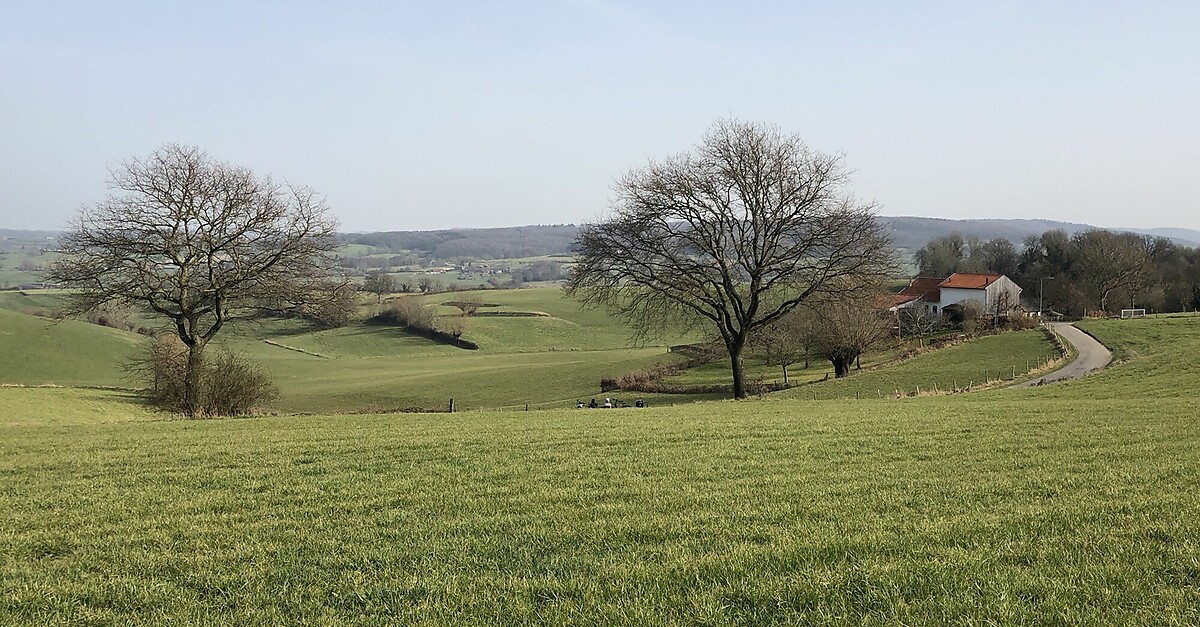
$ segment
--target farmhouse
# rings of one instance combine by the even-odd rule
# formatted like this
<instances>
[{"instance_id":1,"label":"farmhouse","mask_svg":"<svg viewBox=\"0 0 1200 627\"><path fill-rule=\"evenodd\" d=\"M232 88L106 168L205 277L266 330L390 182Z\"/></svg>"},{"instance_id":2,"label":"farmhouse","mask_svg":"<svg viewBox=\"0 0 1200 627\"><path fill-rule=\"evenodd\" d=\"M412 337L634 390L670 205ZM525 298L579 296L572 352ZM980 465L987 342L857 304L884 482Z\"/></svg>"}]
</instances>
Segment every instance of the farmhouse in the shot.
<instances>
[{"instance_id":1,"label":"farmhouse","mask_svg":"<svg viewBox=\"0 0 1200 627\"><path fill-rule=\"evenodd\" d=\"M1022 289L1005 275L992 274L956 272L947 278L923 277L914 278L902 291L895 295L890 311L896 312L902 309L919 310L930 315L940 315L949 307L961 306L968 301L975 301L985 315L1004 316L1010 314L1019 307Z\"/></svg>"}]
</instances>

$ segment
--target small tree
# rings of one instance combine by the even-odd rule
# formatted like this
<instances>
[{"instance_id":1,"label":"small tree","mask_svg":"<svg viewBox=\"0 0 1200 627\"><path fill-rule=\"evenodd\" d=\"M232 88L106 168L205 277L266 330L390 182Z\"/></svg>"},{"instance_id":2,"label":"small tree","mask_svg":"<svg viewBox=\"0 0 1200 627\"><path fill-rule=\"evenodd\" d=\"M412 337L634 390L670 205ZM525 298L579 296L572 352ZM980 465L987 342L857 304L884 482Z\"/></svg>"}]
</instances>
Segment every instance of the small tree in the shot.
<instances>
[{"instance_id":1,"label":"small tree","mask_svg":"<svg viewBox=\"0 0 1200 627\"><path fill-rule=\"evenodd\" d=\"M444 317L437 320L437 330L449 335L453 337L457 342L465 332L467 325L466 319L460 317Z\"/></svg>"},{"instance_id":2,"label":"small tree","mask_svg":"<svg viewBox=\"0 0 1200 627\"><path fill-rule=\"evenodd\" d=\"M395 292L395 280L393 276L385 272L371 272L366 275L363 286L363 291L377 295L377 304L382 302L383 295Z\"/></svg>"},{"instance_id":3,"label":"small tree","mask_svg":"<svg viewBox=\"0 0 1200 627\"><path fill-rule=\"evenodd\" d=\"M422 276L417 280L417 285L421 293L429 293L434 291L434 280L427 276Z\"/></svg>"},{"instance_id":4,"label":"small tree","mask_svg":"<svg viewBox=\"0 0 1200 627\"><path fill-rule=\"evenodd\" d=\"M847 376L851 367L862 354L883 344L891 335L889 316L873 307L869 298L844 298L840 299L829 299L814 305L813 310L817 319L816 342L820 352L828 358L834 367L836 379Z\"/></svg>"},{"instance_id":5,"label":"small tree","mask_svg":"<svg viewBox=\"0 0 1200 627\"><path fill-rule=\"evenodd\" d=\"M467 295L451 303L462 312L462 316L470 316L475 314L482 305L482 298L478 295Z\"/></svg>"},{"instance_id":6,"label":"small tree","mask_svg":"<svg viewBox=\"0 0 1200 627\"><path fill-rule=\"evenodd\" d=\"M766 364L780 366L782 370L783 382L785 386L789 384L788 367L801 361L805 363L805 369L809 367L810 349L814 339L815 329L812 313L805 308L797 308L760 330L752 340L752 345L761 353Z\"/></svg>"},{"instance_id":7,"label":"small tree","mask_svg":"<svg viewBox=\"0 0 1200 627\"><path fill-rule=\"evenodd\" d=\"M920 307L908 307L899 309L897 313L898 332L901 338L917 338L919 342L923 344L924 338L933 333L937 328L940 322L939 317L925 311Z\"/></svg>"},{"instance_id":8,"label":"small tree","mask_svg":"<svg viewBox=\"0 0 1200 627\"><path fill-rule=\"evenodd\" d=\"M421 330L429 330L434 328L434 313L432 308L421 302L420 298L413 296L396 298L391 303L389 309L389 315L396 322L408 327Z\"/></svg>"},{"instance_id":9,"label":"small tree","mask_svg":"<svg viewBox=\"0 0 1200 627\"><path fill-rule=\"evenodd\" d=\"M51 267L47 280L77 290L76 311L84 311L112 301L136 303L172 322L177 336L188 348L188 363L184 377L185 399L181 410L190 417L202 412L201 357L206 344L231 320L275 307L279 301L301 302L323 282L333 253L336 249L335 225L318 196L308 188L285 186L240 167L215 161L196 147L166 145L145 158L130 160L112 172L113 196L81 212L58 244L65 256Z\"/></svg>"}]
</instances>

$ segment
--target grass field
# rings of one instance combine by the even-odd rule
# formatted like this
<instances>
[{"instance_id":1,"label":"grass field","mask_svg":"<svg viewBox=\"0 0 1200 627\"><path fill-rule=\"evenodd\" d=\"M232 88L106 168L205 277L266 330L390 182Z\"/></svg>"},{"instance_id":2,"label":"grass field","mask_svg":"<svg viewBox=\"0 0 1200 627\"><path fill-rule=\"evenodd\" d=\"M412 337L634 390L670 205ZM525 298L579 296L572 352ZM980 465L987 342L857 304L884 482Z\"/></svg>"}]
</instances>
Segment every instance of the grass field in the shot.
<instances>
[{"instance_id":1,"label":"grass field","mask_svg":"<svg viewBox=\"0 0 1200 627\"><path fill-rule=\"evenodd\" d=\"M871 398L963 389L969 386L984 385L985 381L1020 379L1046 361L1059 357L1054 346L1041 330L1028 330L983 337L946 348L920 354L895 365L853 372L850 376L840 380L832 379L779 392L780 396L810 399Z\"/></svg>"},{"instance_id":2,"label":"grass field","mask_svg":"<svg viewBox=\"0 0 1200 627\"><path fill-rule=\"evenodd\" d=\"M907 402L723 402L656 410L270 418L204 422L125 422L42 426L3 421L0 449L0 621L9 624L87 623L322 624L777 624L781 623L1194 624L1200 604L1200 495L1200 433L1194 401L1161 402L1151 417L1127 415L1119 403L1079 400L966 402L956 399L913 399Z\"/></svg>"},{"instance_id":3,"label":"grass field","mask_svg":"<svg viewBox=\"0 0 1200 627\"><path fill-rule=\"evenodd\" d=\"M467 351L421 338L393 328L359 324L322 332L294 320L241 323L222 332L215 343L256 360L271 372L283 394L272 410L290 413L354 412L446 407L452 397L460 409L512 407L566 407L600 394L599 379L679 359L667 353L666 345L696 340L696 336L681 331L642 346L632 344L629 329L602 311L584 309L552 288L427 295L421 298L443 316L458 315L459 310L445 303L476 294L488 305L482 312L541 314L533 317L468 317L465 337L480 344L479 351ZM62 306L62 292L0 293L0 332L6 329L21 341L0 346L0 383L79 385L138 385L124 376L121 366L145 339L135 335L69 320L53 328L46 321L3 311L50 310ZM983 380L983 369L1010 376L1015 365L1018 376L1053 350L1036 331L984 338L881 369L857 372L847 380L800 386L781 394L812 399L887 395L898 389L908 392L937 384L942 389ZM728 363L722 359L667 380L679 384L729 384ZM711 399L721 395L615 394L628 403L638 396L659 405ZM827 361L814 360L809 370L792 366L792 383L816 381L832 373ZM749 377L778 380L779 369L750 362ZM896 357L893 351L869 355L863 361L868 368Z\"/></svg>"},{"instance_id":4,"label":"grass field","mask_svg":"<svg viewBox=\"0 0 1200 627\"><path fill-rule=\"evenodd\" d=\"M394 328L357 324L341 329L316 332L301 322L271 320L226 327L213 344L246 355L270 370L283 395L271 410L292 413L384 411L415 408L443 409L453 397L458 408L546 406L573 407L576 401L600 394L600 379L676 359L667 353L666 345L689 339L685 333L662 338L647 346L632 345L628 328L601 311L582 309L556 288L479 292L491 311L542 313L535 317L481 317L468 319L465 337L478 342L481 350L469 351L437 343ZM0 384L139 385L125 376L121 367L145 340L139 335L67 320L52 328L47 320L13 313L62 307L64 295L59 291L0 292L0 338L15 338L0 343ZM445 316L459 311L442 303L463 297L464 293L428 295L423 299ZM707 397L685 396L661 400L673 403Z\"/></svg>"},{"instance_id":5,"label":"grass field","mask_svg":"<svg viewBox=\"0 0 1200 627\"><path fill-rule=\"evenodd\" d=\"M777 398L634 410L264 417L214 421L165 421L118 391L0 388L0 624L784 624L1196 624L1200 619L1200 402L1195 386L1200 317L1084 324L1127 361L1087 379L1033 389L893 400L804 400ZM330 346L369 346L346 337Z\"/></svg>"},{"instance_id":6,"label":"grass field","mask_svg":"<svg viewBox=\"0 0 1200 627\"><path fill-rule=\"evenodd\" d=\"M144 338L138 335L73 320L54 321L0 309L0 383L32 385L51 384L63 385L128 386L134 385L124 375L122 365L137 352Z\"/></svg>"}]
</instances>

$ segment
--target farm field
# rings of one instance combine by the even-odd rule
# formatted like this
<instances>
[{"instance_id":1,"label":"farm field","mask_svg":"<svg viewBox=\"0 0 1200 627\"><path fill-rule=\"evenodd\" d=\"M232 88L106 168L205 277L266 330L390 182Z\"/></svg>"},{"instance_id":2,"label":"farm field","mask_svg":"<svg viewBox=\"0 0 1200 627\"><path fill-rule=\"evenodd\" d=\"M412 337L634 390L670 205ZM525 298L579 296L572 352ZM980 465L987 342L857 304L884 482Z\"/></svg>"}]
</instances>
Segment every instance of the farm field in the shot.
<instances>
[{"instance_id":1,"label":"farm field","mask_svg":"<svg viewBox=\"0 0 1200 627\"><path fill-rule=\"evenodd\" d=\"M852 372L851 376L838 380L832 378L832 369L823 364L820 372L828 372L831 379L778 392L778 396L824 400L842 398L876 398L898 394L905 395L938 391L943 392L985 384L985 378L989 381L1021 380L1029 372L1037 370L1040 363L1057 359L1059 355L1056 348L1041 330L1026 330L983 337L939 350L922 353L894 365Z\"/></svg>"},{"instance_id":2,"label":"farm field","mask_svg":"<svg viewBox=\"0 0 1200 627\"><path fill-rule=\"evenodd\" d=\"M297 321L244 322L221 331L212 345L247 355L271 372L282 393L272 410L289 413L356 412L445 408L452 397L458 408L546 406L574 407L576 401L598 395L600 378L679 359L667 352L666 344L687 340L686 333L656 340L658 344L632 345L627 328L601 311L582 310L555 288L480 292L493 312L537 312L542 315L523 317L481 317L469 319L465 338L477 340L481 350L469 351L441 344L390 327L359 324L328 331L316 331ZM63 306L61 291L0 292L0 337L14 339L0 343L0 384L112 386L139 386L124 375L123 367L147 340L140 335L70 320L58 323L15 312L50 310ZM465 294L433 294L422 298L445 316L459 312L443 304ZM706 397L672 396L657 402L686 402Z\"/></svg>"},{"instance_id":3,"label":"farm field","mask_svg":"<svg viewBox=\"0 0 1200 627\"><path fill-rule=\"evenodd\" d=\"M7 384L40 385L45 384L107 386L131 386L131 382L124 376L122 365L136 354L145 338L136 334L112 329L74 320L55 321L23 314L0 308L0 383Z\"/></svg>"},{"instance_id":4,"label":"farm field","mask_svg":"<svg viewBox=\"0 0 1200 627\"><path fill-rule=\"evenodd\" d=\"M639 397L658 406L721 398L722 394L655 394L616 391L601 394L599 379L679 360L667 351L667 345L696 340L697 336L682 331L641 346L631 342L628 329L602 311L582 309L555 287L426 295L420 298L443 316L459 315L450 302L476 294L485 302L484 315L467 318L465 337L478 343L481 350L469 351L441 344L391 327L360 324L319 332L298 321L274 320L241 323L223 330L213 345L246 355L270 370L282 393L272 410L287 413L330 413L444 408L452 398L459 409L573 407L577 400L611 396L628 403ZM62 292L0 293L0 331L6 329L21 341L0 345L0 383L108 386L137 386L121 370L145 340L139 335L67 320L52 327L50 321L3 311L50 311L62 305ZM982 367L1009 377L1015 364L1018 377L1054 350L1038 331L1030 331L983 338L877 369L869 368L895 358L895 351L864 356L865 369L842 381L815 382L832 373L827 361L814 359L809 368L791 367L792 383L812 382L778 394L813 399L887 395L897 388L906 392L982 381ZM722 359L666 380L674 384L728 384L728 363ZM779 368L747 361L750 379L778 380ZM535 315L504 317L514 313Z\"/></svg>"},{"instance_id":5,"label":"farm field","mask_svg":"<svg viewBox=\"0 0 1200 627\"><path fill-rule=\"evenodd\" d=\"M997 390L945 397L819 401L779 398L619 410L264 417L238 420L176 421L145 411L124 392L0 387L0 623L347 623L366 624L619 623L623 624L936 623L1194 624L1200 607L1200 431L1192 356L1200 346L1199 317L1085 324L1128 361L1079 381L1025 390Z\"/></svg>"}]
</instances>

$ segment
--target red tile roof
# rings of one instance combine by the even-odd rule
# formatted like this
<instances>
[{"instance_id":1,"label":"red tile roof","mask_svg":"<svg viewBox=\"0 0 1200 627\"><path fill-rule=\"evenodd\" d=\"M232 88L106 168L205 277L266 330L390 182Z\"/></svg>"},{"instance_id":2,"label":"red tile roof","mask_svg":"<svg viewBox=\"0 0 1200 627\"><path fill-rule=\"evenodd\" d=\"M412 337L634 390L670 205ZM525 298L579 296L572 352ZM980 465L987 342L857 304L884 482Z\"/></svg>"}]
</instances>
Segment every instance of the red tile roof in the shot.
<instances>
[{"instance_id":1,"label":"red tile roof","mask_svg":"<svg viewBox=\"0 0 1200 627\"><path fill-rule=\"evenodd\" d=\"M916 277L903 289L898 293L914 298L920 298L928 302L938 302L940 299L940 291L939 286L943 281L943 279L932 277Z\"/></svg>"},{"instance_id":2,"label":"red tile roof","mask_svg":"<svg viewBox=\"0 0 1200 627\"><path fill-rule=\"evenodd\" d=\"M940 287L947 288L972 289L983 289L1004 275L994 274L968 273L956 272L940 283Z\"/></svg>"}]
</instances>

